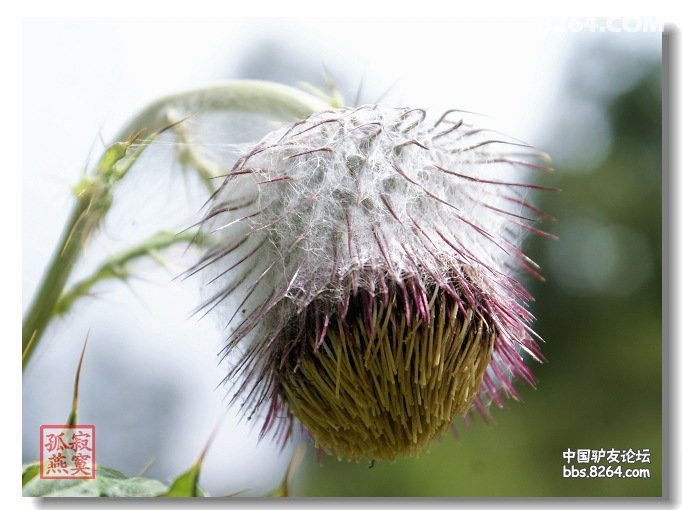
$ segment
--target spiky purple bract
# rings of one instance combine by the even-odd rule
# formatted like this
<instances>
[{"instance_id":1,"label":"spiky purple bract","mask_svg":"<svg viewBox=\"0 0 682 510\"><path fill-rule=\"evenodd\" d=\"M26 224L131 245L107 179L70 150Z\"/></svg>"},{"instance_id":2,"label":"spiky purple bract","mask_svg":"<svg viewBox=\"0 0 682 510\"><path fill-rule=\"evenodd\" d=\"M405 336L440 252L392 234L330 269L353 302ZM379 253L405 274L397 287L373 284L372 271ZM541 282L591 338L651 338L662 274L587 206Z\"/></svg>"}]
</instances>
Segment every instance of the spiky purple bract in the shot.
<instances>
[{"instance_id":1,"label":"spiky purple bract","mask_svg":"<svg viewBox=\"0 0 682 510\"><path fill-rule=\"evenodd\" d=\"M204 309L221 309L221 320L231 329L223 355L239 350L226 381L243 376L235 394L252 411L267 408L263 433L273 431L284 439L290 434L293 417L298 418L322 449L343 458L386 458L418 452L473 405L484 415L490 402L502 405L502 394L518 398L512 382L515 378L534 384L521 352L540 360L527 306L530 296L515 276L518 266L538 277L537 266L519 249L524 232L545 233L530 224L545 215L527 201L528 190L540 188L511 175L526 168L546 169L531 159L540 155L527 146L465 123L461 112L453 110L431 121L424 110L369 105L322 112L272 132L240 158L212 200L203 225L221 240L196 268L209 273L208 287L213 289Z\"/></svg>"}]
</instances>

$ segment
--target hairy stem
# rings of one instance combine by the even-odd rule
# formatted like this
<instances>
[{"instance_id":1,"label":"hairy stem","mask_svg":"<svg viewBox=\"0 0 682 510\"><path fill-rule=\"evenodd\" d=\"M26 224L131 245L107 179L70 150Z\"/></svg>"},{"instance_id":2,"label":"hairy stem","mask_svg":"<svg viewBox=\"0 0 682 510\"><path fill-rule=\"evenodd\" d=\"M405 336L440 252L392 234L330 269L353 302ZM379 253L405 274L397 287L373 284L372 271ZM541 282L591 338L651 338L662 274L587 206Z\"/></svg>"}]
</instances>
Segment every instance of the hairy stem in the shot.
<instances>
[{"instance_id":1,"label":"hairy stem","mask_svg":"<svg viewBox=\"0 0 682 510\"><path fill-rule=\"evenodd\" d=\"M74 207L65 228L60 242L54 253L43 280L24 319L22 333L22 363L25 367L52 317L54 309L69 276L85 244L90 236L96 229L111 205L111 197L109 191L106 187L93 183L78 196Z\"/></svg>"},{"instance_id":2,"label":"hairy stem","mask_svg":"<svg viewBox=\"0 0 682 510\"><path fill-rule=\"evenodd\" d=\"M147 257L157 258L159 252L175 245L192 243L200 246L203 241L202 236L196 232L188 231L176 234L171 232L160 231L141 242L108 258L90 275L75 283L60 296L55 308L55 315L64 315L70 311L77 300L90 294L93 287L100 282L111 279L118 279L125 280L131 276L130 264L139 259Z\"/></svg>"}]
</instances>

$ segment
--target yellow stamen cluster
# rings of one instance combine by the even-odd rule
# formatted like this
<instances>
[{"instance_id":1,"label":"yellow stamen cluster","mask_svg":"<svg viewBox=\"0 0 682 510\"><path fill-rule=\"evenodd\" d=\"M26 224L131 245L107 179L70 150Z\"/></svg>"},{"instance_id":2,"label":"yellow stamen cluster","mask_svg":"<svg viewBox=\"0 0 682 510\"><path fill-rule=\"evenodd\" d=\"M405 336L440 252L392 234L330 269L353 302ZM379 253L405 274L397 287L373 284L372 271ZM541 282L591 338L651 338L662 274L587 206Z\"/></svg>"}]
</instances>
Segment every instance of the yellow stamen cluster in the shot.
<instances>
[{"instance_id":1,"label":"yellow stamen cluster","mask_svg":"<svg viewBox=\"0 0 682 510\"><path fill-rule=\"evenodd\" d=\"M483 319L475 316L471 309L465 316L441 290L435 289L429 302L430 320L413 319L409 325L395 293L386 305L381 295L372 299L371 312L372 331L368 331L360 313L349 322L337 318L332 321L323 343L316 350L314 334L310 334L304 349L295 365L281 374L283 394L292 412L310 432L319 448L340 458L351 459L369 458L380 460L395 460L398 456L415 454L450 427L454 418L468 410L474 400L491 357L495 336Z\"/></svg>"}]
</instances>

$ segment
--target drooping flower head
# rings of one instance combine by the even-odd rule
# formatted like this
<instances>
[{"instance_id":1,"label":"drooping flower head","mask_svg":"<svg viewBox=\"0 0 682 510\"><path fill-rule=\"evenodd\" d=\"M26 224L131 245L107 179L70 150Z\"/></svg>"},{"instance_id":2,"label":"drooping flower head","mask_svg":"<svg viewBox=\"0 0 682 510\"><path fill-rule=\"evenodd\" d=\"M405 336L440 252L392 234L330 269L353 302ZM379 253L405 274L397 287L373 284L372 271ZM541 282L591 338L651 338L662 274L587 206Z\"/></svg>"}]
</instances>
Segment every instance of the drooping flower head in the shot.
<instances>
[{"instance_id":1,"label":"drooping flower head","mask_svg":"<svg viewBox=\"0 0 682 510\"><path fill-rule=\"evenodd\" d=\"M213 198L203 226L220 240L196 268L208 274L209 297L204 308L216 309L229 334L223 354L234 360L227 380L241 380L235 393L253 413L261 410L266 415L263 432L273 431L285 439L297 419L322 450L342 458L390 459L420 451L474 405L483 414L492 401L501 405L503 395L517 397L512 380L534 381L523 354L541 358L530 327L532 317L526 306L531 297L516 277L520 267L539 277L536 266L519 248L525 231L544 233L532 224L544 215L526 199L531 189L541 187L524 183L520 173L529 168L545 169L531 159L537 155L528 146L465 123L462 111L451 110L432 120L424 110L368 105L322 112L271 132L239 159Z\"/></svg>"}]
</instances>

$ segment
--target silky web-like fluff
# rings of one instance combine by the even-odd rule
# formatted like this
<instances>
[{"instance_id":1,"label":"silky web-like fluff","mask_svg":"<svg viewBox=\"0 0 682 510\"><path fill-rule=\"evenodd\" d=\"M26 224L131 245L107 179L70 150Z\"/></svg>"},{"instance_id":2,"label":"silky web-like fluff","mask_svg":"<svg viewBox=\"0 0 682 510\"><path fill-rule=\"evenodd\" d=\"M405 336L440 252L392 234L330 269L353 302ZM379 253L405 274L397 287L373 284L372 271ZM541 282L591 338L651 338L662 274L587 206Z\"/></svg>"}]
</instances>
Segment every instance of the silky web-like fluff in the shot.
<instances>
[{"instance_id":1,"label":"silky web-like fluff","mask_svg":"<svg viewBox=\"0 0 682 510\"><path fill-rule=\"evenodd\" d=\"M390 459L419 452L473 406L485 415L491 402L501 405L503 396L518 397L511 381L518 378L532 385L534 378L524 362L523 352L540 360L526 303L532 298L515 277L520 267L538 277L537 267L519 248L524 232L544 233L535 224L546 215L526 200L530 190L542 187L524 183L521 174L526 168L547 169L532 160L540 155L526 145L465 123L462 112L452 110L431 120L424 110L367 105L321 112L270 133L239 159L212 199L203 226L218 242L196 267L205 273L209 297L203 308L217 311L230 336L222 353L233 361L226 380L238 382L234 395L250 414L261 411L265 416L263 433L272 432L286 440L297 419L321 449L340 458Z\"/></svg>"}]
</instances>

